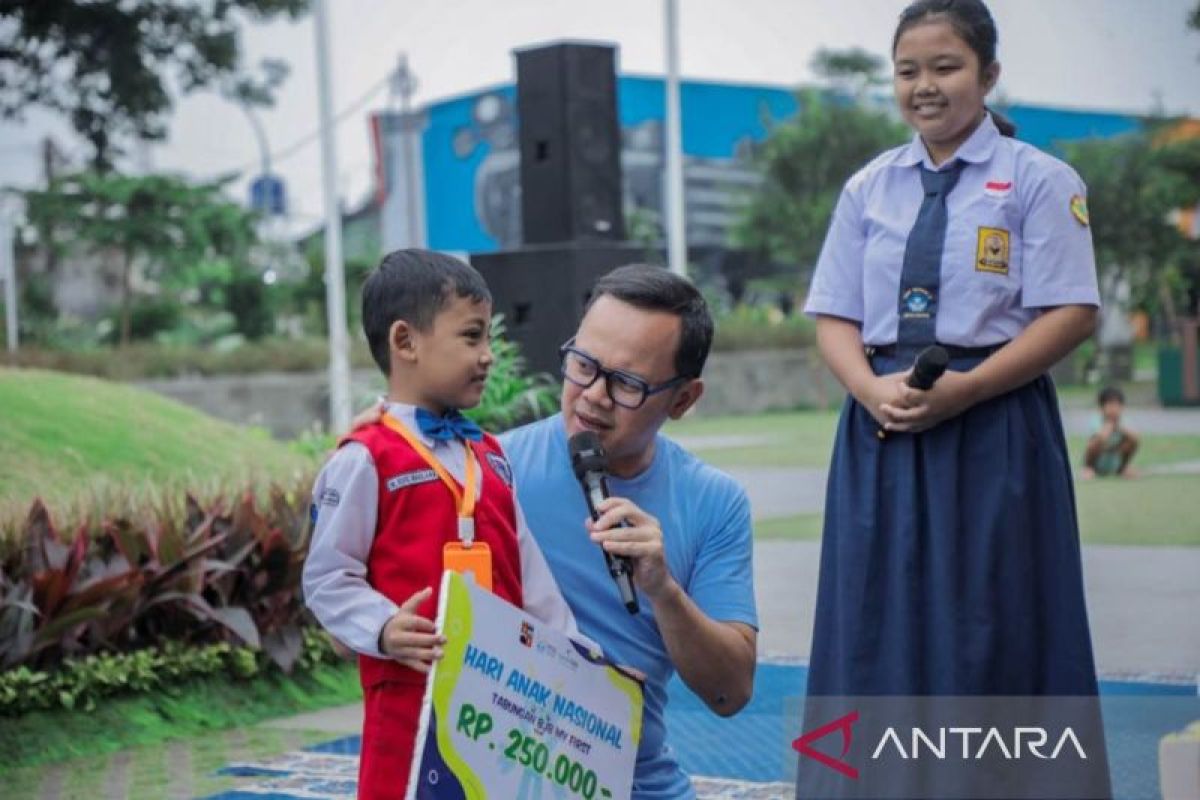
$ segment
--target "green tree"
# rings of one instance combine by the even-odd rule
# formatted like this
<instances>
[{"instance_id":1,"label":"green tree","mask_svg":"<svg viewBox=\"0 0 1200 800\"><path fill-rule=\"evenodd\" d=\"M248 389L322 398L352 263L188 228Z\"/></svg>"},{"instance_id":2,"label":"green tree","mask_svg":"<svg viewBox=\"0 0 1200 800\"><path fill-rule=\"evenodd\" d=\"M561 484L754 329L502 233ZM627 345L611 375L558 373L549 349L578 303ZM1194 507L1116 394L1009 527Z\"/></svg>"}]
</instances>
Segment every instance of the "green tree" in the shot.
<instances>
[{"instance_id":1,"label":"green tree","mask_svg":"<svg viewBox=\"0 0 1200 800\"><path fill-rule=\"evenodd\" d=\"M809 90L800 94L800 111L794 119L774 126L758 157L764 180L754 193L734 231L734 243L774 262L798 265L807 273L816 260L844 181L877 154L906 140L909 130L882 112L870 111L856 105L823 99L818 92Z\"/></svg>"},{"instance_id":2,"label":"green tree","mask_svg":"<svg viewBox=\"0 0 1200 800\"><path fill-rule=\"evenodd\" d=\"M1088 185L1088 204L1098 268L1103 277L1129 282L1135 306L1175 316L1176 304L1195 288L1194 265L1189 266L1189 250L1194 250L1172 219L1172 211L1200 201L1200 144L1184 142L1157 147L1149 131L1107 139L1091 139L1064 145L1065 156Z\"/></svg>"},{"instance_id":3,"label":"green tree","mask_svg":"<svg viewBox=\"0 0 1200 800\"><path fill-rule=\"evenodd\" d=\"M232 284L241 276L251 247L257 242L254 215L224 197L221 183L194 184L173 175L128 176L115 173L84 172L56 178L46 189L25 192L27 217L43 245L58 252L70 249L91 253L118 252L121 259L120 343L130 343L134 264L141 266L145 279L160 281L171 288L201 287L215 275L227 277Z\"/></svg>"},{"instance_id":4,"label":"green tree","mask_svg":"<svg viewBox=\"0 0 1200 800\"><path fill-rule=\"evenodd\" d=\"M233 80L240 70L239 31L244 19L267 20L283 14L294 19L306 12L309 0L9 0L0 1L0 113L15 117L28 106L41 106L66 114L75 130L93 146L93 166L100 171L109 169L123 142L131 138L157 140L165 137L167 116L172 106L172 90L187 92Z\"/></svg>"},{"instance_id":5,"label":"green tree","mask_svg":"<svg viewBox=\"0 0 1200 800\"><path fill-rule=\"evenodd\" d=\"M829 85L833 87L844 87L855 97L861 99L869 88L884 83L882 72L887 63L885 59L860 48L855 48L844 50L832 50L820 47L810 62L810 68Z\"/></svg>"}]
</instances>

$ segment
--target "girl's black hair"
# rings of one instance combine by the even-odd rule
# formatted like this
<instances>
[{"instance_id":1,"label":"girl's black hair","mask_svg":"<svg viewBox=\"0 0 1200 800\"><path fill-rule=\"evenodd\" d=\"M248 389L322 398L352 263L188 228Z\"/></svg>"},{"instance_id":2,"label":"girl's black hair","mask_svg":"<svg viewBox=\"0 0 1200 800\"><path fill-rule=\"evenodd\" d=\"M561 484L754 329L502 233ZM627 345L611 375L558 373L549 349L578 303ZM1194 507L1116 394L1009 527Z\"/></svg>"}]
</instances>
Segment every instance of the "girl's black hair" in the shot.
<instances>
[{"instance_id":1,"label":"girl's black hair","mask_svg":"<svg viewBox=\"0 0 1200 800\"><path fill-rule=\"evenodd\" d=\"M901 13L894 37L892 51L894 55L899 39L904 32L931 17L943 18L978 57L981 74L995 62L998 37L996 26L988 8L981 0L915 0ZM1016 134L1016 126L1008 118L996 111L985 106L1001 135L1012 137Z\"/></svg>"}]
</instances>

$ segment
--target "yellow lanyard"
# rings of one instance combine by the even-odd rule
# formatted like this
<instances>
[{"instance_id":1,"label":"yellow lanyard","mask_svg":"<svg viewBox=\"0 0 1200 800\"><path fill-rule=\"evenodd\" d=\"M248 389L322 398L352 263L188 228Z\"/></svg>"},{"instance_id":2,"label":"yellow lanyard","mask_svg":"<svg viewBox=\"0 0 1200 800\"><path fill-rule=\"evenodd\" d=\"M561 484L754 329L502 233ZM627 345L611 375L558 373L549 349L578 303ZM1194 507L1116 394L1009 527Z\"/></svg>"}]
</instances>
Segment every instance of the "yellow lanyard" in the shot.
<instances>
[{"instance_id":1,"label":"yellow lanyard","mask_svg":"<svg viewBox=\"0 0 1200 800\"><path fill-rule=\"evenodd\" d=\"M420 456L425 460L451 492L455 500L458 522L458 537L469 546L474 540L474 515L476 500L477 461L473 449L468 441L463 441L466 459L465 472L465 490L460 488L458 483L433 454L408 428L385 412L381 419L382 423L405 439Z\"/></svg>"}]
</instances>

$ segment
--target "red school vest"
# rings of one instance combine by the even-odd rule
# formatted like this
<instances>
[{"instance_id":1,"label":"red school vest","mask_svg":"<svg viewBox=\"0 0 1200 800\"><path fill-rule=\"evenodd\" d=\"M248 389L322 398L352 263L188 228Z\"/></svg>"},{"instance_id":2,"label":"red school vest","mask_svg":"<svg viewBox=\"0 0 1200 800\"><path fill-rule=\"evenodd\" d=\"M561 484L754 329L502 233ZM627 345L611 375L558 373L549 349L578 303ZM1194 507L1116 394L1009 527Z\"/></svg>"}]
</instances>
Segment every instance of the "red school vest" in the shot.
<instances>
[{"instance_id":1,"label":"red school vest","mask_svg":"<svg viewBox=\"0 0 1200 800\"><path fill-rule=\"evenodd\" d=\"M378 476L378 504L375 536L367 561L367 583L398 605L424 587L432 587L434 593L418 609L418 613L433 620L439 604L443 544L458 541L456 504L450 490L403 437L378 422L357 431L347 437L364 445L372 455ZM475 541L487 542L492 552L493 592L516 606L523 607L520 558L511 471L496 438L486 434L481 442L465 442L474 451L483 488L475 509ZM360 676L364 689L389 681L425 686L425 675L391 660L359 655Z\"/></svg>"}]
</instances>

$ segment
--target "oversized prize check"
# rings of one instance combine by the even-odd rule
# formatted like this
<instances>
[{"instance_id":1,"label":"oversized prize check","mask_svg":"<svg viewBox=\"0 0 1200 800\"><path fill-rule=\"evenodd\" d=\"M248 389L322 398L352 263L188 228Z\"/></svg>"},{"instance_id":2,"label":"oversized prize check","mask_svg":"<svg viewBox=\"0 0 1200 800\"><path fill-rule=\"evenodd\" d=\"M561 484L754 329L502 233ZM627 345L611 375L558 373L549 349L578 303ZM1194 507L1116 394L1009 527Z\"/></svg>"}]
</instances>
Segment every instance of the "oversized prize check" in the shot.
<instances>
[{"instance_id":1,"label":"oversized prize check","mask_svg":"<svg viewBox=\"0 0 1200 800\"><path fill-rule=\"evenodd\" d=\"M619 800L629 797L642 724L643 698L640 684L569 638L453 571L442 575L437 627L447 638L442 659L435 663L427 685L406 798L410 800L521 800L525 798Z\"/></svg>"}]
</instances>

